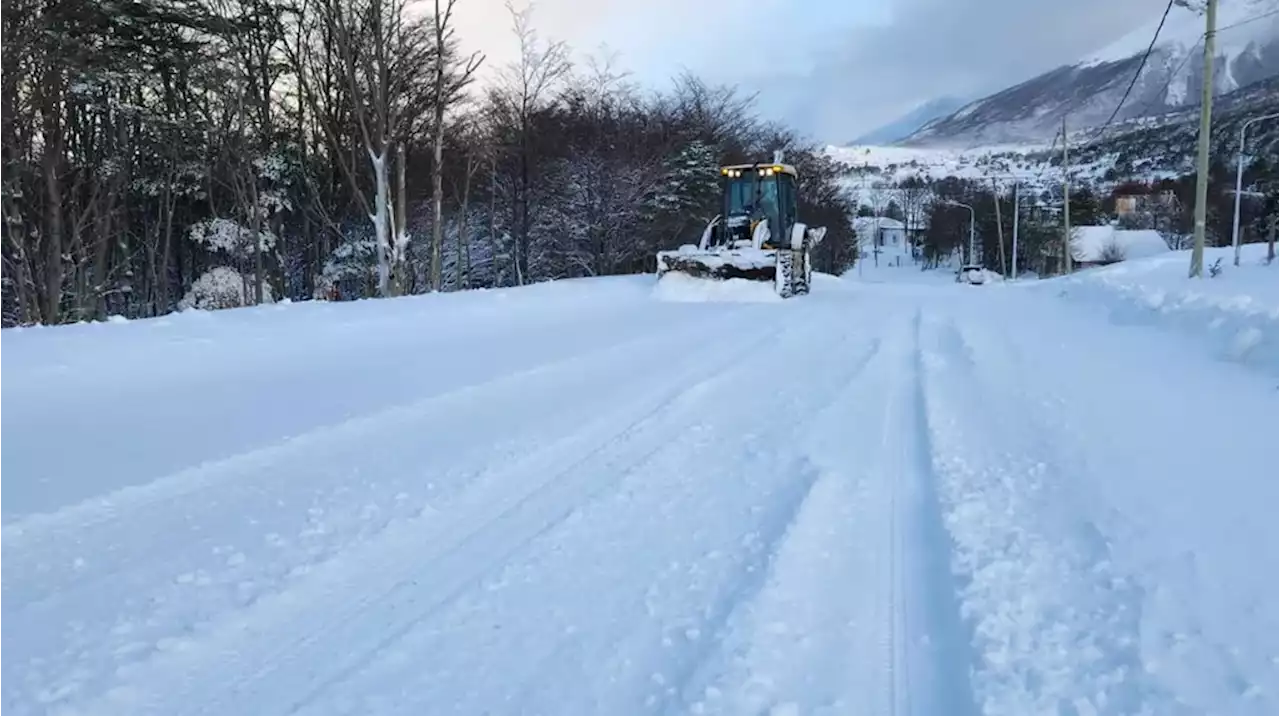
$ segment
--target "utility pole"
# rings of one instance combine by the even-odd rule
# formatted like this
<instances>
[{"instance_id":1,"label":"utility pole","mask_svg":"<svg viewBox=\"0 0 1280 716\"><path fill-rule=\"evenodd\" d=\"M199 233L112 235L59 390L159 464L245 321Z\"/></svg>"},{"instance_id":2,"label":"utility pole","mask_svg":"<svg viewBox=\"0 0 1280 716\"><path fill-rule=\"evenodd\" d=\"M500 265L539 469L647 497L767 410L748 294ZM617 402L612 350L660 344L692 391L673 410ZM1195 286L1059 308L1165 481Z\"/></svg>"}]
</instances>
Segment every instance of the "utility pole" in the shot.
<instances>
[{"instance_id":1,"label":"utility pole","mask_svg":"<svg viewBox=\"0 0 1280 716\"><path fill-rule=\"evenodd\" d=\"M1070 179L1066 117L1064 113L1062 121L1063 153L1063 240L1064 274L1070 274L1073 270L1073 261L1071 253L1070 241L1071 233L1069 213L1069 183Z\"/></svg>"},{"instance_id":2,"label":"utility pole","mask_svg":"<svg viewBox=\"0 0 1280 716\"><path fill-rule=\"evenodd\" d=\"M1019 209L1019 182L1015 180L1014 187L1013 217L1012 258L1012 277L1015 281L1018 276L1017 268L1018 266L1018 233Z\"/></svg>"},{"instance_id":3,"label":"utility pole","mask_svg":"<svg viewBox=\"0 0 1280 716\"><path fill-rule=\"evenodd\" d=\"M1005 248L1003 241L1003 235L1002 222L1000 208L1000 196L998 182L996 178L992 176L993 188L993 196L995 207L997 234L999 249L999 257L1002 277L1008 278L1006 271L1007 266Z\"/></svg>"},{"instance_id":4,"label":"utility pole","mask_svg":"<svg viewBox=\"0 0 1280 716\"><path fill-rule=\"evenodd\" d=\"M1204 60L1198 147L1196 193L1194 213L1194 239L1189 273L1189 277L1202 277L1206 222L1211 122L1213 88L1213 66L1217 0L1207 0L1205 13L1206 21L1206 28L1204 36Z\"/></svg>"}]
</instances>

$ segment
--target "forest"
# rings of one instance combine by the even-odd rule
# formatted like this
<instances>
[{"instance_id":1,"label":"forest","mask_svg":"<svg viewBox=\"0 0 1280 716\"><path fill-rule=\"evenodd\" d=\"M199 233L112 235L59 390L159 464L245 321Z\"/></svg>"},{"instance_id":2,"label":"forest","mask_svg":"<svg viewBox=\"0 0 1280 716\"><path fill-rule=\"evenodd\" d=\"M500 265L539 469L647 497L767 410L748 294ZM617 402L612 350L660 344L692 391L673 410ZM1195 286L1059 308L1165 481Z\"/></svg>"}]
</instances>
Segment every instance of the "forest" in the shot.
<instances>
[{"instance_id":1,"label":"forest","mask_svg":"<svg viewBox=\"0 0 1280 716\"><path fill-rule=\"evenodd\" d=\"M732 161L769 160L777 150L800 172L801 219L829 230L814 263L820 270L839 271L856 255L850 200L839 187L846 169L786 127L760 119L751 96L683 73L661 91L641 90L608 53L576 59L570 46L540 37L531 8L508 5L505 16L517 60L490 69L484 56L464 52L454 28L458 0L411 3L401 0L8 0L3 34L3 324L12 326L154 316L189 308L222 308L288 299L348 300L532 283L545 280L653 271L654 252L694 241L717 210L717 165Z\"/></svg>"}]
</instances>

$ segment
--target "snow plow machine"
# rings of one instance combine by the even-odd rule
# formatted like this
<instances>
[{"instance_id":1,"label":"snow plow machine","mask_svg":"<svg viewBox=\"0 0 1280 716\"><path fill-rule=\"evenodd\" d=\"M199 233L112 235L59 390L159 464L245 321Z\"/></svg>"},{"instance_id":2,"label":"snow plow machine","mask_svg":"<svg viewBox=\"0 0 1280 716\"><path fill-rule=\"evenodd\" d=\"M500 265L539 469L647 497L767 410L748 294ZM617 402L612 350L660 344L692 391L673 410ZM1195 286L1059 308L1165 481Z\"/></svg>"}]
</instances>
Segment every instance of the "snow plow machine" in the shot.
<instances>
[{"instance_id":1,"label":"snow plow machine","mask_svg":"<svg viewBox=\"0 0 1280 716\"><path fill-rule=\"evenodd\" d=\"M794 167L777 161L769 163L739 164L719 167L722 193L721 213L711 220L703 231L698 246L687 244L674 251L662 251L657 254L658 277L670 272L679 272L698 278L712 280L742 279L773 283L777 293L784 298L807 294L810 289L812 271L810 252L825 237L826 227L809 227L797 219L797 175Z\"/></svg>"}]
</instances>

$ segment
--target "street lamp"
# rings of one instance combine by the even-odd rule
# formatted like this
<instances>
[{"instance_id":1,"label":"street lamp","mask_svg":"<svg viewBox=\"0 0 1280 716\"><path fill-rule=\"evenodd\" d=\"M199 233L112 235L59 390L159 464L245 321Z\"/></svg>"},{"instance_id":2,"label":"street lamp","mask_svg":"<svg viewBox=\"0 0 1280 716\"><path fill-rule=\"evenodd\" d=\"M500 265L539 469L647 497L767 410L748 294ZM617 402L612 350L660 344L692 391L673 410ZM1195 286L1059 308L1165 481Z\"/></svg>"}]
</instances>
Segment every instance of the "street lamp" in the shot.
<instances>
[{"instance_id":1,"label":"street lamp","mask_svg":"<svg viewBox=\"0 0 1280 716\"><path fill-rule=\"evenodd\" d=\"M975 213L973 207L967 204L961 202L950 200L945 200L944 203L950 205L962 207L968 209L970 213L969 247L968 264L974 263L973 257L975 252Z\"/></svg>"},{"instance_id":2,"label":"street lamp","mask_svg":"<svg viewBox=\"0 0 1280 716\"><path fill-rule=\"evenodd\" d=\"M1243 165L1244 155L1244 144L1246 132L1249 126L1255 122L1280 117L1280 113L1274 113L1269 115L1255 117L1246 121L1241 128L1240 132L1235 189L1232 240L1235 267L1240 265L1240 252L1239 231Z\"/></svg>"}]
</instances>

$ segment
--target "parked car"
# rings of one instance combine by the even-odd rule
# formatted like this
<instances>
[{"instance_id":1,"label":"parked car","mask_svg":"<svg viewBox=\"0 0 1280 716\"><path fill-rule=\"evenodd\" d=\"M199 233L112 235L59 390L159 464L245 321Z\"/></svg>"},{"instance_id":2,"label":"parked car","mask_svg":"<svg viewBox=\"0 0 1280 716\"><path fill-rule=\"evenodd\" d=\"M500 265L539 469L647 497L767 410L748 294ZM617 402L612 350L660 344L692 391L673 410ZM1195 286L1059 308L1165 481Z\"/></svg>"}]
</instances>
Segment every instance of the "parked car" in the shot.
<instances>
[{"instance_id":1,"label":"parked car","mask_svg":"<svg viewBox=\"0 0 1280 716\"><path fill-rule=\"evenodd\" d=\"M959 283L964 283L972 285L981 285L987 282L987 271L984 267L976 265L966 265L961 268L957 274L956 281Z\"/></svg>"}]
</instances>

